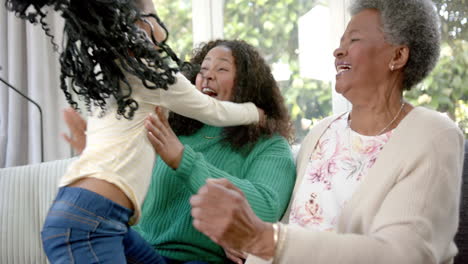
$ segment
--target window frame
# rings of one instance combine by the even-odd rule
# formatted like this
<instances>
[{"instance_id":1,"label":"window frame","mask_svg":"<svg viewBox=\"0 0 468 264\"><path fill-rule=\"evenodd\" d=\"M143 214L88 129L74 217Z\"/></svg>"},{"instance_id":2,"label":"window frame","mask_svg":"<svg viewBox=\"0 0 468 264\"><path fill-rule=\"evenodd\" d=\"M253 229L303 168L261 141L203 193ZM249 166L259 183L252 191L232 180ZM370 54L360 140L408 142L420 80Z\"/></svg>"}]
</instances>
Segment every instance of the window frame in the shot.
<instances>
[{"instance_id":1,"label":"window frame","mask_svg":"<svg viewBox=\"0 0 468 264\"><path fill-rule=\"evenodd\" d=\"M222 38L224 35L223 31L224 25L224 0L192 0L192 9L193 39L194 47L198 46L199 43ZM346 25L350 19L347 9L351 0L328 0L332 18L331 25L332 29L332 43L339 45L341 36L345 29ZM335 92L335 80L332 80L332 112L335 114L351 110L351 104L343 96Z\"/></svg>"}]
</instances>

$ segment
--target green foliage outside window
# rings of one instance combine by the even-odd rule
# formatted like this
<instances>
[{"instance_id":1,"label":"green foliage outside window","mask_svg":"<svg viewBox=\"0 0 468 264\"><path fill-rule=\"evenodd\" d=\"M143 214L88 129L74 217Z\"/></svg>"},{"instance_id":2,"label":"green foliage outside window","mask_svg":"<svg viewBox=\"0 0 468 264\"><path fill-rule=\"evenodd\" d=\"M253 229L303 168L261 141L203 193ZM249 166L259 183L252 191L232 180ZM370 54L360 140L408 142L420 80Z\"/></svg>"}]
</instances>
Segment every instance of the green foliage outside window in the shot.
<instances>
[{"instance_id":1,"label":"green foliage outside window","mask_svg":"<svg viewBox=\"0 0 468 264\"><path fill-rule=\"evenodd\" d=\"M312 123L332 113L331 98L331 83L304 78L299 75L298 46L298 19L316 5L326 3L326 1L302 0L224 0L224 28L225 38L232 39L242 39L258 48L270 65L279 62L289 65L291 73L289 80L281 81L280 85L296 129L296 137L300 139L307 133L307 128L303 126L303 120L312 120ZM467 25L468 5L467 0L436 0L436 5L441 18L442 26L442 46L441 59L431 75L411 91L405 93L405 98L415 105L423 105L445 113L458 123L461 128L468 137L468 58ZM192 48L191 4L189 0L154 0L158 11L172 34L169 43L183 58L188 59Z\"/></svg>"},{"instance_id":2,"label":"green foliage outside window","mask_svg":"<svg viewBox=\"0 0 468 264\"><path fill-rule=\"evenodd\" d=\"M414 105L423 105L447 114L451 118L456 121L464 133L466 139L468 136L468 29L467 25L468 21L468 1L464 0L438 0L435 1L441 21L442 37L441 57L436 67L428 78L412 90L405 94L405 98L409 99Z\"/></svg>"},{"instance_id":3,"label":"green foliage outside window","mask_svg":"<svg viewBox=\"0 0 468 264\"><path fill-rule=\"evenodd\" d=\"M166 26L169 32L169 37L168 42L171 47L181 59L189 60L193 46L192 21L192 9L191 0L153 0L158 15Z\"/></svg>"},{"instance_id":4,"label":"green foliage outside window","mask_svg":"<svg viewBox=\"0 0 468 264\"><path fill-rule=\"evenodd\" d=\"M330 115L332 111L331 100L331 83L300 77L298 54L298 19L315 6L318 1L289 0L277 1L226 0L225 4L224 15L225 38L238 38L246 41L259 49L269 64L280 62L288 65L291 72L290 80L280 81L280 87L287 103L296 132L296 138L301 139L307 134L308 127L303 124L303 120L317 120Z\"/></svg>"}]
</instances>

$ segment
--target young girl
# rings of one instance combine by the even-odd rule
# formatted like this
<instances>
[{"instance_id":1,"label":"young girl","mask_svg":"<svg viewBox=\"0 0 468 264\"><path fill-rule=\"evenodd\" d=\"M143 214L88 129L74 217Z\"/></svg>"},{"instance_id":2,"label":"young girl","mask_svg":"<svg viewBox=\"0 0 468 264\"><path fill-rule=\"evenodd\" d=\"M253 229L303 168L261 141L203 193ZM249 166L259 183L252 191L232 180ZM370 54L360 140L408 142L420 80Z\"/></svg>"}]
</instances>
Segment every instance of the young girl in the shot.
<instances>
[{"instance_id":1,"label":"young girl","mask_svg":"<svg viewBox=\"0 0 468 264\"><path fill-rule=\"evenodd\" d=\"M164 262L147 243L141 250L143 258L137 259L125 254L125 243L142 244L141 237L127 237L129 226L137 222L140 215L140 209L148 188L156 154L146 136L144 121L147 115L153 111L157 104L180 114L217 126L228 126L254 123L259 121L260 112L252 103L240 104L218 101L200 92L178 72L182 64L166 44L167 32L156 15L151 0L65 0L33 1L7 0L7 7L22 18L35 22L39 21L46 32L50 37L48 26L43 20L46 14L42 9L48 6L61 13L65 20L66 43L60 57L61 69L61 87L71 105L78 108L68 89L73 90L84 102L90 114L87 127L87 145L79 159L74 162L60 181L60 189L45 221L42 233L43 246L51 263L123 263L127 262L150 263ZM72 85L68 88L67 81Z\"/></svg>"}]
</instances>

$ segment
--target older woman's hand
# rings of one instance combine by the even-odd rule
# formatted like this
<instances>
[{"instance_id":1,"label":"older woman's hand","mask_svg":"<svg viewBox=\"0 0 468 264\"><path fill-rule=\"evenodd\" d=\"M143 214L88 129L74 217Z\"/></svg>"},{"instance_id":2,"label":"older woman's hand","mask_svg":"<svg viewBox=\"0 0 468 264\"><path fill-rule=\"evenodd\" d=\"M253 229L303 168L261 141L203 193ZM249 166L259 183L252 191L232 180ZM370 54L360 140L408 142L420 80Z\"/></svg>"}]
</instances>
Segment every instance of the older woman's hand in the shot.
<instances>
[{"instance_id":1,"label":"older woman's hand","mask_svg":"<svg viewBox=\"0 0 468 264\"><path fill-rule=\"evenodd\" d=\"M274 257L273 229L271 223L265 223L255 215L242 191L226 179L208 179L206 185L200 188L197 194L191 197L190 202L192 206L193 226L206 235L216 243L226 248L242 251L267 259Z\"/></svg>"},{"instance_id":2,"label":"older woman's hand","mask_svg":"<svg viewBox=\"0 0 468 264\"><path fill-rule=\"evenodd\" d=\"M246 259L248 255L241 251L229 248L223 248L227 258L228 258L233 262L237 264L243 264L245 259Z\"/></svg>"},{"instance_id":3,"label":"older woman's hand","mask_svg":"<svg viewBox=\"0 0 468 264\"><path fill-rule=\"evenodd\" d=\"M70 144L77 154L81 154L84 149L86 145L86 136L85 132L87 127L86 121L71 107L64 110L63 115L64 120L70 132L70 136L64 133L63 132L62 137Z\"/></svg>"},{"instance_id":4,"label":"older woman's hand","mask_svg":"<svg viewBox=\"0 0 468 264\"><path fill-rule=\"evenodd\" d=\"M160 107L156 107L156 115L151 114L146 118L145 125L148 131L147 136L153 147L158 154L165 163L169 166L174 169L178 168L183 155L184 147L175 134L170 126L166 117Z\"/></svg>"}]
</instances>

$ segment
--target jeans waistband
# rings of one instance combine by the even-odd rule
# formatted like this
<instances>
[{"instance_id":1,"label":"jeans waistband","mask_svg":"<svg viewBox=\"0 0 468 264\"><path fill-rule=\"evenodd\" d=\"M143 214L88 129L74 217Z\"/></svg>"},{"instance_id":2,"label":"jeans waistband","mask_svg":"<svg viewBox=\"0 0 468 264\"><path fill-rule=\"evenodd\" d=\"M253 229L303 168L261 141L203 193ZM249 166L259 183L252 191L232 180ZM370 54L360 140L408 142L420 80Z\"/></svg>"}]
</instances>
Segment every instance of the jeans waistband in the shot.
<instances>
[{"instance_id":1,"label":"jeans waistband","mask_svg":"<svg viewBox=\"0 0 468 264\"><path fill-rule=\"evenodd\" d=\"M133 211L125 207L120 205L105 197L89 190L77 187L61 187L58 191L56 198L54 202L64 202L69 203L88 211L96 215L104 218L109 219L115 220L124 223L128 223L129 219L133 215Z\"/></svg>"}]
</instances>

